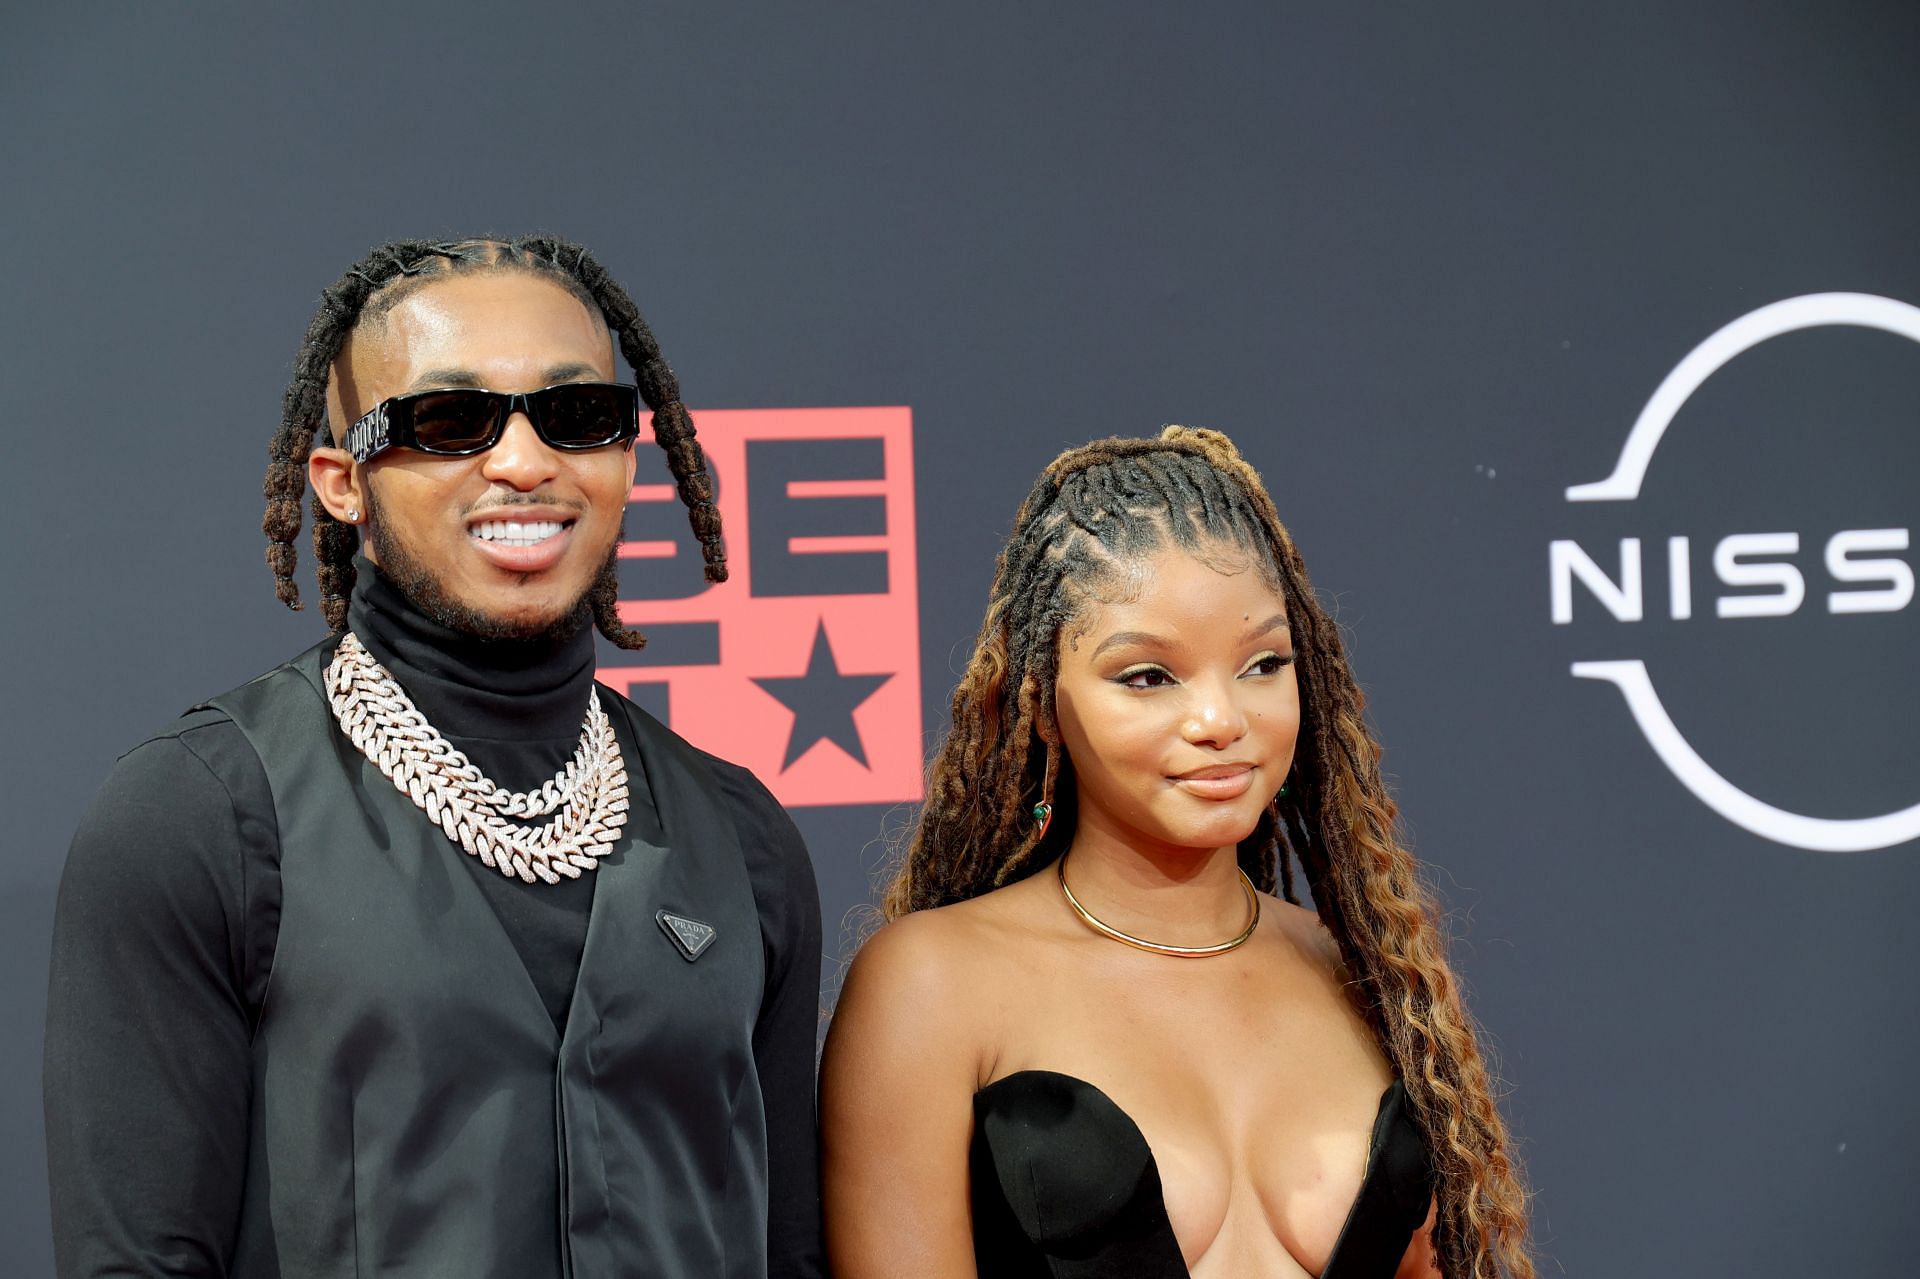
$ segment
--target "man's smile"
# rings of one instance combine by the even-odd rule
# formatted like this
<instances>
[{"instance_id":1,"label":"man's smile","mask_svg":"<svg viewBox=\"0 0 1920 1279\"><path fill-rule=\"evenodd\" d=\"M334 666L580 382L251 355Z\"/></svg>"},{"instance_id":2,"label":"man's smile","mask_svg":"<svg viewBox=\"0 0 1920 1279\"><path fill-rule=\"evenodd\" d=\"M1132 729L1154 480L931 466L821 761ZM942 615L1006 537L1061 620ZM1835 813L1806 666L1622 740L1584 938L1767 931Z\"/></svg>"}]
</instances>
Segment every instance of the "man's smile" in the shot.
<instances>
[{"instance_id":1,"label":"man's smile","mask_svg":"<svg viewBox=\"0 0 1920 1279\"><path fill-rule=\"evenodd\" d=\"M569 548L578 516L563 507L547 504L542 506L515 506L510 513L498 507L467 517L467 540L483 559L504 572L523 574L541 572L556 565Z\"/></svg>"},{"instance_id":2,"label":"man's smile","mask_svg":"<svg viewBox=\"0 0 1920 1279\"><path fill-rule=\"evenodd\" d=\"M555 536L569 526L571 522L551 521L502 521L485 522L470 528L470 536L485 541L512 547L527 547Z\"/></svg>"}]
</instances>

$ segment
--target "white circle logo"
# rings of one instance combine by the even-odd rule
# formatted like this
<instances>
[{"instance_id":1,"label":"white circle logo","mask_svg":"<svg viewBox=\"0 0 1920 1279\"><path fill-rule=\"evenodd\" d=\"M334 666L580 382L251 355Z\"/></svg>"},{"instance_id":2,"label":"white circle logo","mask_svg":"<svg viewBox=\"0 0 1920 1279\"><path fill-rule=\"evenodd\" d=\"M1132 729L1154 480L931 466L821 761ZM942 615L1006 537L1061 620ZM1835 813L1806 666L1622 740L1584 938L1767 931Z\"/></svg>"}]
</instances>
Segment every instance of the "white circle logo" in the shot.
<instances>
[{"instance_id":1,"label":"white circle logo","mask_svg":"<svg viewBox=\"0 0 1920 1279\"><path fill-rule=\"evenodd\" d=\"M1853 293L1823 293L1792 298L1765 306L1726 325L1695 347L1659 385L1629 432L1610 476L1566 489L1568 502L1629 501L1637 499L1653 454L1678 412L1706 380L1737 356L1767 340L1793 331L1826 326L1855 326L1883 331L1920 343L1920 308L1884 297ZM1689 744L1667 712L1641 659L1573 662L1572 676L1609 682L1619 689L1635 722L1661 761L1692 794L1728 821L1765 838L1811 851L1852 852L1883 848L1920 838L1920 803L1878 816L1844 819L1812 817L1767 804L1724 778ZM1864 561L1849 558L1852 552L1906 550L1907 529L1843 531L1828 546L1827 566L1842 580L1882 582L1880 589L1833 595L1828 606L1833 612L1896 611L1913 600L1912 568L1899 558ZM1609 582L1573 542L1555 542L1553 552L1555 622L1570 620L1571 583L1575 576L1610 599L1608 606L1620 620L1637 620L1640 606L1639 543L1624 540L1620 585ZM1739 597L1723 602L1722 616L1759 615L1760 609L1726 609L1727 603L1758 598L1791 601L1767 613L1789 613L1805 595L1797 570L1787 579L1748 578L1748 584L1779 585L1778 597ZM1799 546L1767 543L1781 535L1740 535L1723 543L1725 571L1765 567L1738 564L1740 554L1797 550ZM1683 605L1676 593L1674 617L1690 616L1690 594Z\"/></svg>"}]
</instances>

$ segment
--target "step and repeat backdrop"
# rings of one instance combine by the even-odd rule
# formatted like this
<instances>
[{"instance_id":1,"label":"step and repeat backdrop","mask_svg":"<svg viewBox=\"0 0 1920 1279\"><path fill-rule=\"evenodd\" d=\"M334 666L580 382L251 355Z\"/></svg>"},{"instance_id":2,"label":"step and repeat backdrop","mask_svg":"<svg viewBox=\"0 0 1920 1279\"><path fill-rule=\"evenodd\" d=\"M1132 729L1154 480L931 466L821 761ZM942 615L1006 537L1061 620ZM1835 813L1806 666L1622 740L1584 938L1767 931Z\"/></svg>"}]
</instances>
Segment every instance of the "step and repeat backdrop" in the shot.
<instances>
[{"instance_id":1,"label":"step and repeat backdrop","mask_svg":"<svg viewBox=\"0 0 1920 1279\"><path fill-rule=\"evenodd\" d=\"M39 1098L48 934L66 840L115 755L175 714L311 643L321 621L277 606L261 556L259 484L291 359L320 290L374 242L543 229L587 243L636 296L681 377L716 473L735 576L708 589L659 458L644 446L621 549L622 614L655 637L639 655L605 650L602 675L701 745L754 767L808 836L826 911L828 1002L914 804L1014 509L1045 461L1079 440L1185 422L1227 430L1264 474L1351 646L1414 844L1443 903L1531 1177L1545 1273L1606 1276L1902 1275L1920 1180L1915 915L1920 909L1920 319L1919 14L1904 4L1395 7L1271 5L515 5L223 9L45 6L0 17L0 221L9 251L0 350L10 396L4 614L9 828L0 893L0 1218L13 1274L51 1272Z\"/></svg>"}]
</instances>

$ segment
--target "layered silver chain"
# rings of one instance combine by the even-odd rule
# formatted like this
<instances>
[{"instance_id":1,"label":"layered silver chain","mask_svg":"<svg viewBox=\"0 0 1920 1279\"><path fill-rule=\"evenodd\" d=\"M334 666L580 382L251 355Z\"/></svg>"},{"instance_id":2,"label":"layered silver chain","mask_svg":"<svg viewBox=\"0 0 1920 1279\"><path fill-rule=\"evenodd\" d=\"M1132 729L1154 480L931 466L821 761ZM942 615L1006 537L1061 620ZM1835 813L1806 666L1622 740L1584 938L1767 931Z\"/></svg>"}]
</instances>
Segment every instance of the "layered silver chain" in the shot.
<instances>
[{"instance_id":1,"label":"layered silver chain","mask_svg":"<svg viewBox=\"0 0 1920 1279\"><path fill-rule=\"evenodd\" d=\"M618 840L628 813L628 778L620 748L595 690L591 692L579 746L565 768L535 791L513 792L500 789L426 720L392 676L350 632L344 636L325 674L326 695L338 724L355 747L457 844L489 867L530 882L555 883L593 869Z\"/></svg>"}]
</instances>

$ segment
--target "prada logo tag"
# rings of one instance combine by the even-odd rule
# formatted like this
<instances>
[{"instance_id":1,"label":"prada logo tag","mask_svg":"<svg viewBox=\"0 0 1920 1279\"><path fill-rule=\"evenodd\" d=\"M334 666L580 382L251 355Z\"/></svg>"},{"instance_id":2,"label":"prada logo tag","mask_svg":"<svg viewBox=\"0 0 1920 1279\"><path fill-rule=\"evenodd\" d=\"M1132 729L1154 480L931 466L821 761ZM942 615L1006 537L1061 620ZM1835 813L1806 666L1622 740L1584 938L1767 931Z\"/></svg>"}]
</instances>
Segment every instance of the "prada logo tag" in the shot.
<instances>
[{"instance_id":1,"label":"prada logo tag","mask_svg":"<svg viewBox=\"0 0 1920 1279\"><path fill-rule=\"evenodd\" d=\"M656 912L656 920L663 931L688 962L696 960L711 944L717 936L717 930L711 925L663 910Z\"/></svg>"}]
</instances>

